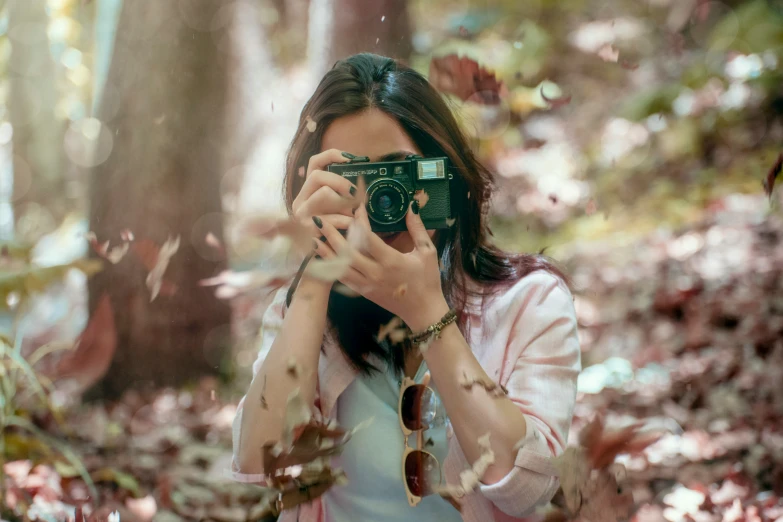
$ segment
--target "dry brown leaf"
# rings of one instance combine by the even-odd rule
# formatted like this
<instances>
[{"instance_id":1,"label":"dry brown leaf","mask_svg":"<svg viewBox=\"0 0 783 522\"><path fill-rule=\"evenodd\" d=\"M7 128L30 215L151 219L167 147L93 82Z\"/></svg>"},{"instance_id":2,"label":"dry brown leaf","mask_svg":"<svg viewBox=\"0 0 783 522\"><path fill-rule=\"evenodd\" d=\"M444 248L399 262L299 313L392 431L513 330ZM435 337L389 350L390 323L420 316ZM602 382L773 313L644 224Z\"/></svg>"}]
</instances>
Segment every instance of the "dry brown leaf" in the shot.
<instances>
[{"instance_id":1,"label":"dry brown leaf","mask_svg":"<svg viewBox=\"0 0 783 522\"><path fill-rule=\"evenodd\" d=\"M469 378L466 373L463 372L463 376L460 381L460 385L467 390L471 390L476 384L482 387L494 397L505 397L508 393L507 389L503 386L491 380L486 380L481 377L475 378Z\"/></svg>"},{"instance_id":2,"label":"dry brown leaf","mask_svg":"<svg viewBox=\"0 0 783 522\"><path fill-rule=\"evenodd\" d=\"M503 82L497 79L494 73L490 72L473 59L464 56L460 57L455 54L451 54L443 57L433 57L430 63L429 74L429 81L438 91L455 95L463 101L470 101L478 104L495 105L499 103L501 98L507 96L507 89Z\"/></svg>"},{"instance_id":3,"label":"dry brown leaf","mask_svg":"<svg viewBox=\"0 0 783 522\"><path fill-rule=\"evenodd\" d=\"M73 349L61 358L49 378L53 380L69 379L78 384L78 388L72 391L79 393L87 389L100 380L109 368L116 349L117 341L113 310L109 296L105 293L101 298L86 327L74 345Z\"/></svg>"},{"instance_id":4,"label":"dry brown leaf","mask_svg":"<svg viewBox=\"0 0 783 522\"><path fill-rule=\"evenodd\" d=\"M425 190L420 189L415 192L414 196L414 200L418 202L420 209L425 207L429 200L429 196Z\"/></svg>"},{"instance_id":5,"label":"dry brown leaf","mask_svg":"<svg viewBox=\"0 0 783 522\"><path fill-rule=\"evenodd\" d=\"M442 497L451 501L461 498L475 490L479 485L482 478L489 466L495 462L495 456L490 444L490 432L478 438L478 443L481 450L480 457L476 460L471 468L460 473L460 485L448 485L435 487L434 491Z\"/></svg>"},{"instance_id":6,"label":"dry brown leaf","mask_svg":"<svg viewBox=\"0 0 783 522\"><path fill-rule=\"evenodd\" d=\"M169 264L171 258L178 250L180 243L180 237L178 236L174 239L168 238L166 242L160 247L157 259L152 269L148 274L146 281L147 286L151 293L150 303L159 295L163 282L163 276Z\"/></svg>"},{"instance_id":7,"label":"dry brown leaf","mask_svg":"<svg viewBox=\"0 0 783 522\"><path fill-rule=\"evenodd\" d=\"M407 329L402 321L399 317L395 316L390 322L380 327L376 339L379 343L388 338L391 342L395 344L400 341L395 341L395 332L402 331L407 338Z\"/></svg>"},{"instance_id":8,"label":"dry brown leaf","mask_svg":"<svg viewBox=\"0 0 783 522\"><path fill-rule=\"evenodd\" d=\"M783 169L783 152L778 157L776 161L772 166L763 181L763 185L766 195L770 198L772 197L772 193L774 189L774 185L777 177Z\"/></svg>"},{"instance_id":9,"label":"dry brown leaf","mask_svg":"<svg viewBox=\"0 0 783 522\"><path fill-rule=\"evenodd\" d=\"M619 51L612 45L607 43L602 46L597 52L597 56L606 62L617 62L619 58Z\"/></svg>"}]
</instances>

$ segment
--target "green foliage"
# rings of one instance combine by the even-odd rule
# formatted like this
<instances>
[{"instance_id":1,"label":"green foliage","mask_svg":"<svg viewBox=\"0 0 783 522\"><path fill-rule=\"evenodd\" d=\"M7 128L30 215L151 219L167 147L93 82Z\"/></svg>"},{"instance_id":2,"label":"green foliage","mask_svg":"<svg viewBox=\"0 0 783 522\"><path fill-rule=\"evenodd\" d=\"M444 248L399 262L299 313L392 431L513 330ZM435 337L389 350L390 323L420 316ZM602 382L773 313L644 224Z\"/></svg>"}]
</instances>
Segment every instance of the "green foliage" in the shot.
<instances>
[{"instance_id":1,"label":"green foliage","mask_svg":"<svg viewBox=\"0 0 783 522\"><path fill-rule=\"evenodd\" d=\"M93 498L97 498L97 491L91 478L82 462L69 445L39 428L30 419L32 412L41 410L50 414L60 429L65 429L61 413L52 401L53 386L50 379L36 369L36 363L55 351L70 348L69 344L53 343L36 348L28 358L23 357L22 347L25 331L31 318L26 315L30 296L61 280L70 269L78 269L89 275L101 270L101 262L93 260L80 260L70 264L51 267L37 267L28 265L12 272L0 272L0 297L5 307L10 308L9 297L15 295L13 308L16 315L14 340L0 335L0 486L3 482L2 468L5 462L18 459L36 459L56 457L49 452L52 447L63 461L55 460L54 465L70 470L85 481Z\"/></svg>"}]
</instances>

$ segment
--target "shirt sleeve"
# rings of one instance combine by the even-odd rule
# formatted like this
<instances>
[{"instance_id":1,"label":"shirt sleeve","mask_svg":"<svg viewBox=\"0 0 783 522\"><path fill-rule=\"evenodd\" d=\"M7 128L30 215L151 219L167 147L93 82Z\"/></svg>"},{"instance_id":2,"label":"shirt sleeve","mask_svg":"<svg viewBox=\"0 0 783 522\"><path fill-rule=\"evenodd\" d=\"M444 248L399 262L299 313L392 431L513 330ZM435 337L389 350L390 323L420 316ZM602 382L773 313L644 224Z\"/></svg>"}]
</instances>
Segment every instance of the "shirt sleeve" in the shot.
<instances>
[{"instance_id":1,"label":"shirt sleeve","mask_svg":"<svg viewBox=\"0 0 783 522\"><path fill-rule=\"evenodd\" d=\"M575 405L577 376L581 370L581 354L577 331L577 323L572 295L562 280L548 273L535 273L527 276L530 280L513 298L507 314L512 316L506 353L515 360L506 385L510 398L519 408L525 417L527 430L516 459L514 468L497 483L480 486L480 492L500 510L513 517L524 517L551 500L559 486L559 481L549 458L560 454L564 451Z\"/></svg>"},{"instance_id":2,"label":"shirt sleeve","mask_svg":"<svg viewBox=\"0 0 783 522\"><path fill-rule=\"evenodd\" d=\"M262 318L262 323L258 338L258 344L259 350L258 355L252 366L252 372L253 378L257 374L269 352L276 336L282 326L285 313L287 309L286 302L288 287L286 286L277 291ZM239 472L237 453L239 445L243 406L247 396L243 396L240 401L232 425L232 439L233 451L231 468L228 474L230 478L238 482L253 483L266 485L264 475L258 474L245 474Z\"/></svg>"}]
</instances>

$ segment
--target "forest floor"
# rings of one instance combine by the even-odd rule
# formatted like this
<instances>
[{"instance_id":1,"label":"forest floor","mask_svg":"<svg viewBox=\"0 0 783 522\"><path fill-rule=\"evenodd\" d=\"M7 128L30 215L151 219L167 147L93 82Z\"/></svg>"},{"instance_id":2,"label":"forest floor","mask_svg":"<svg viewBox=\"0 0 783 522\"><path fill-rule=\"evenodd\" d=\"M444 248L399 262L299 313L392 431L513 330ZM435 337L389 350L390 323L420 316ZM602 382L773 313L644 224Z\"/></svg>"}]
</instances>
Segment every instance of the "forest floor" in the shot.
<instances>
[{"instance_id":1,"label":"forest floor","mask_svg":"<svg viewBox=\"0 0 783 522\"><path fill-rule=\"evenodd\" d=\"M574 279L585 370L580 378L578 401L569 441L575 443L581 429L599 412L605 415L609 427L622 427L639 420L669 433L638 455L620 455L634 497L636 522L676 521L727 522L783 520L783 248L783 219L766 211L764 196L730 196L708 211L700 225L677 231L663 231L621 248L610 242L573 247L566 259ZM210 520L232 522L258 519L264 494L259 487L234 483L224 476L230 464L231 440L230 429L237 403L237 388L228 389L207 378L194 389L151 393L129 392L115 404L81 406L68 415L65 423L73 429L70 439L101 492L97 510L88 489L72 466L63 461L32 467L23 461L5 464L11 487L5 496L21 506L28 503L27 517L54 520L81 504L92 520L104 520L115 510L123 521ZM4 520L22 520L5 511ZM52 419L37 419L43 425Z\"/></svg>"}]
</instances>

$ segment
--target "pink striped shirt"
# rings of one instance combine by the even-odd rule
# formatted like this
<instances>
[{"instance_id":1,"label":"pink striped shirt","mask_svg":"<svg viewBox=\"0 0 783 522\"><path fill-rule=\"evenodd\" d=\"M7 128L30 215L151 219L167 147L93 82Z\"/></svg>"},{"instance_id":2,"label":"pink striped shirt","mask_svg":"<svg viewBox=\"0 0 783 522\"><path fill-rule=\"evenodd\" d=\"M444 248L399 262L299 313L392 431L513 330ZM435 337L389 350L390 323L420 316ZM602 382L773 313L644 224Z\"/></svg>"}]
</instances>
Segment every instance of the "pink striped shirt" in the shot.
<instances>
[{"instance_id":1,"label":"pink striped shirt","mask_svg":"<svg viewBox=\"0 0 783 522\"><path fill-rule=\"evenodd\" d=\"M470 325L468 341L475 356L488 375L507 388L510 399L517 405L527 421L527 432L512 471L497 483L480 486L476 491L462 499L462 520L474 522L523 520L551 499L560 484L548 459L564 452L575 402L577 377L581 369L580 350L572 295L562 280L544 270L538 270L521 279L506 291L488 299L481 314L481 302L471 303L468 308ZM318 370L318 403L323 417L336 417L337 399L357 375L355 371L334 341L325 342ZM283 321L286 292L286 288L278 291L264 317L259 355L253 366L254 375L258 372ZM443 473L447 483L458 484L460 472L470 467L456 438L450 433L448 455L443 465ZM320 499L282 513L279 521L323 522L323 512ZM238 469L236 456L244 397L240 402L233 426L234 457L230 474L237 481L254 482L257 476L244 474Z\"/></svg>"}]
</instances>

